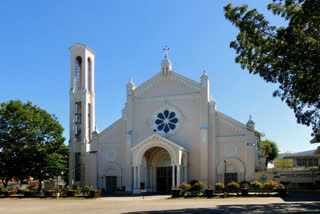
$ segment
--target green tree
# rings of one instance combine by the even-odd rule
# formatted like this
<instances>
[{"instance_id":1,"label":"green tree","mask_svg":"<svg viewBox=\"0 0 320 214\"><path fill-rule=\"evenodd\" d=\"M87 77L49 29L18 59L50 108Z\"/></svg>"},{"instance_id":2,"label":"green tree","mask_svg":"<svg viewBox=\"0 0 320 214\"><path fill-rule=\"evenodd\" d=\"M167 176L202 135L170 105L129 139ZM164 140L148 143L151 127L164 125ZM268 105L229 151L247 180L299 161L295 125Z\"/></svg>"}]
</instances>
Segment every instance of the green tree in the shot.
<instances>
[{"instance_id":1,"label":"green tree","mask_svg":"<svg viewBox=\"0 0 320 214\"><path fill-rule=\"evenodd\" d=\"M259 143L264 145L265 149L266 165L271 162L276 158L277 158L279 152L278 147L276 143L267 139L268 140L260 141Z\"/></svg>"},{"instance_id":2,"label":"green tree","mask_svg":"<svg viewBox=\"0 0 320 214\"><path fill-rule=\"evenodd\" d=\"M230 42L230 47L236 50L237 55L235 61L241 64L241 69L248 69L249 73L258 74L267 82L278 83L279 88L272 94L281 98L289 107L293 109L298 123L312 126L313 132L312 136L315 136L317 141L320 141L320 52L320 0L275 0L266 7L275 15L280 16L285 20L286 26L279 27L272 25L265 18L263 14L259 13L256 9L248 10L248 5L233 7L230 3L224 7L226 19L236 26L240 30L235 41Z\"/></svg>"},{"instance_id":3,"label":"green tree","mask_svg":"<svg viewBox=\"0 0 320 214\"><path fill-rule=\"evenodd\" d=\"M30 175L41 182L45 179L49 178L55 175L59 175L63 171L67 172L68 154L69 149L64 143L65 139L62 135L63 131L63 127L59 123L55 115L51 115L44 110L34 105L30 102L24 103L18 100L12 100L7 103L1 103L0 114L0 177L6 180L5 187L10 178L14 178L23 179ZM41 185L39 185L39 192L41 189Z\"/></svg>"}]
</instances>

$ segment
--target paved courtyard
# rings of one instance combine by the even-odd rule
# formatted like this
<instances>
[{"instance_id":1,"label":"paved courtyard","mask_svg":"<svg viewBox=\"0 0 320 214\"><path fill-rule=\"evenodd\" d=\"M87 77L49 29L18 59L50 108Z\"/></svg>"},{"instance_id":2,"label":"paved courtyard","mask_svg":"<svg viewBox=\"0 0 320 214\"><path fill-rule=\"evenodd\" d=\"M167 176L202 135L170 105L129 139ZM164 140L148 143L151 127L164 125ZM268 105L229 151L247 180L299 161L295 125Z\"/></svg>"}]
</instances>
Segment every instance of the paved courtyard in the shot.
<instances>
[{"instance_id":1,"label":"paved courtyard","mask_svg":"<svg viewBox=\"0 0 320 214\"><path fill-rule=\"evenodd\" d=\"M315 195L311 194L300 194L283 199L278 197L270 198L233 199L205 199L167 200L168 196L126 197L108 197L92 200L36 200L32 199L14 200L0 200L0 213L13 214L29 214L27 213L37 214L78 213L76 214L92 213L97 214L104 213L108 214L113 213L130 213L134 214L143 213L156 214L165 213L169 214L178 213L250 213L320 213L320 199L319 194Z\"/></svg>"}]
</instances>

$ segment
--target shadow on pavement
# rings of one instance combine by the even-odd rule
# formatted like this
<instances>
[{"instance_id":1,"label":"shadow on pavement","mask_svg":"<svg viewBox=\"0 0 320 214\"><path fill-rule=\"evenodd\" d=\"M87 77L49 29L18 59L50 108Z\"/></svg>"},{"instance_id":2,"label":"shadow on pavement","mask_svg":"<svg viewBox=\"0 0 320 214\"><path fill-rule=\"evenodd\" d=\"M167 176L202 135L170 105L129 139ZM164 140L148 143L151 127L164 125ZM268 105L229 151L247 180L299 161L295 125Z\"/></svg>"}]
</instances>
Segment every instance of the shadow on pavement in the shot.
<instances>
[{"instance_id":1,"label":"shadow on pavement","mask_svg":"<svg viewBox=\"0 0 320 214\"><path fill-rule=\"evenodd\" d=\"M282 198L285 202L298 202L307 201L311 201L315 202L316 201L320 201L320 192L289 192L287 196Z\"/></svg>"},{"instance_id":2,"label":"shadow on pavement","mask_svg":"<svg viewBox=\"0 0 320 214\"><path fill-rule=\"evenodd\" d=\"M167 214L194 214L213 213L217 214L224 213L238 213L236 214L245 213L247 214L252 213L320 213L320 203L281 203L279 204L274 204L252 205L219 205L215 208L202 208L170 210L152 211L130 212L128 213L133 214L140 214L144 213L149 214L158 214L162 213Z\"/></svg>"}]
</instances>

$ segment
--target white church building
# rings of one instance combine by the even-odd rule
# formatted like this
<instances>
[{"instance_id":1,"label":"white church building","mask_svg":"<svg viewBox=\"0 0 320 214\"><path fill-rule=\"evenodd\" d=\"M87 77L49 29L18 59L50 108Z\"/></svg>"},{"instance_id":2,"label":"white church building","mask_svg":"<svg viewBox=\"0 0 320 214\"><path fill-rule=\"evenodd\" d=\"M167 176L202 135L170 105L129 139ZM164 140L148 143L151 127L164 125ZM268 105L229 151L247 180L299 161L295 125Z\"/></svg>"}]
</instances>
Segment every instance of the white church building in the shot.
<instances>
[{"instance_id":1,"label":"white church building","mask_svg":"<svg viewBox=\"0 0 320 214\"><path fill-rule=\"evenodd\" d=\"M138 87L130 80L126 86L127 94L122 112L122 117L100 132L95 129L95 95L94 88L95 52L83 44L75 44L70 48L71 56L70 120L70 138L69 181L70 185L91 185L95 188L111 192L117 189L138 193L142 190L150 192L168 192L174 187L178 186L183 182L189 182L193 180L200 180L208 185L226 181L249 181L254 179L255 171L265 164L259 156L258 135L254 128L254 122L250 119L245 125L217 110L216 103L209 91L210 80L205 71L198 81L192 80L174 71L166 49L164 58L154 76Z\"/></svg>"}]
</instances>

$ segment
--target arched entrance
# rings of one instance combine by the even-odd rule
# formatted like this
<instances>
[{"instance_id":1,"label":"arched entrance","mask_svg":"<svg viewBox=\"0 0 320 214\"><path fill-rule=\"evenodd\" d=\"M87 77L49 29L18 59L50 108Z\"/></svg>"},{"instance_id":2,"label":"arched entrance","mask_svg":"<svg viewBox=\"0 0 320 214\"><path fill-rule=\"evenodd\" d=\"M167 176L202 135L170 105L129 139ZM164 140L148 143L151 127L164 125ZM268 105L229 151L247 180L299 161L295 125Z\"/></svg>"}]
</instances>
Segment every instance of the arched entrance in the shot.
<instances>
[{"instance_id":1,"label":"arched entrance","mask_svg":"<svg viewBox=\"0 0 320 214\"><path fill-rule=\"evenodd\" d=\"M217 170L218 182L223 182L228 183L232 181L239 182L244 181L245 179L245 166L239 159L233 158L227 158L225 159L219 163Z\"/></svg>"},{"instance_id":2,"label":"arched entrance","mask_svg":"<svg viewBox=\"0 0 320 214\"><path fill-rule=\"evenodd\" d=\"M187 153L184 148L164 138L157 135L153 135L132 148L133 160L133 193L140 193L142 188L143 189L149 192L170 192L173 187L179 186L181 182L187 180Z\"/></svg>"},{"instance_id":3,"label":"arched entrance","mask_svg":"<svg viewBox=\"0 0 320 214\"><path fill-rule=\"evenodd\" d=\"M154 180L150 183L154 183L155 189L153 187L152 191L160 192L164 193L166 192L170 192L172 186L172 182L173 172L171 164L171 159L170 155L168 151L161 147L152 147L145 152L144 157L146 161L145 164L145 169L150 169L150 172L146 171L147 176L150 176L149 180ZM148 179L145 179L146 184L150 191L151 186L150 185L148 181ZM174 176L175 178L176 176L176 172ZM151 172L154 171L153 173Z\"/></svg>"}]
</instances>

